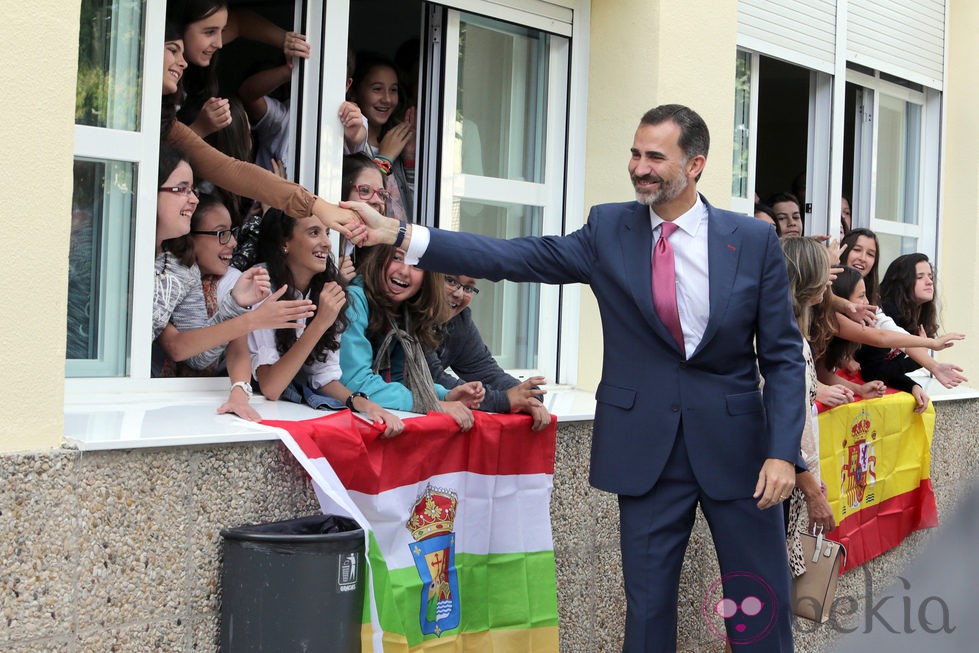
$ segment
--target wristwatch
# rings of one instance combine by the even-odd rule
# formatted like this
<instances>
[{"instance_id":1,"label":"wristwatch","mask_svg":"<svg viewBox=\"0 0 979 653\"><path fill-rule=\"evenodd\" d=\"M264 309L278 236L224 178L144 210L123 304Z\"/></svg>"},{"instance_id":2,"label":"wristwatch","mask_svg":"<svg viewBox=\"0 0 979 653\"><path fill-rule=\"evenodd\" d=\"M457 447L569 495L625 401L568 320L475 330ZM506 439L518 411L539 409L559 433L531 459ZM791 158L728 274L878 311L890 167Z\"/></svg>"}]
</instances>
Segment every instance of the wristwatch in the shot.
<instances>
[{"instance_id":1,"label":"wristwatch","mask_svg":"<svg viewBox=\"0 0 979 653\"><path fill-rule=\"evenodd\" d=\"M237 381L231 385L231 391L236 387L240 387L244 392L249 399L253 397L253 391L251 386L248 382L244 381Z\"/></svg>"},{"instance_id":2,"label":"wristwatch","mask_svg":"<svg viewBox=\"0 0 979 653\"><path fill-rule=\"evenodd\" d=\"M365 399L365 400L369 400L369 396L365 393L360 391L356 391L351 393L345 401L345 406L352 411L356 411L353 405L353 399L356 397L361 397Z\"/></svg>"}]
</instances>

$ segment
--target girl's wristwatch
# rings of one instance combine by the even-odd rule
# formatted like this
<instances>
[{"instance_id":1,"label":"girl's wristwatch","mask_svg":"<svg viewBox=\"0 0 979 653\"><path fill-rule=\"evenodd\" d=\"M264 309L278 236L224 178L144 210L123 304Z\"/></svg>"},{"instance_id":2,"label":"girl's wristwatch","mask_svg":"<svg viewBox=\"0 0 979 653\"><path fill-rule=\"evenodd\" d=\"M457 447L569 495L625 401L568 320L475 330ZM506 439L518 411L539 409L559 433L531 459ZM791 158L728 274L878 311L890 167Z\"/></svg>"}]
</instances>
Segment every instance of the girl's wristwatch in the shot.
<instances>
[{"instance_id":1,"label":"girl's wristwatch","mask_svg":"<svg viewBox=\"0 0 979 653\"><path fill-rule=\"evenodd\" d=\"M353 405L353 399L356 397L361 397L365 399L365 400L369 400L369 396L365 393L360 391L356 391L351 393L345 401L345 406L352 411L356 410Z\"/></svg>"},{"instance_id":2,"label":"girl's wristwatch","mask_svg":"<svg viewBox=\"0 0 979 653\"><path fill-rule=\"evenodd\" d=\"M253 397L253 391L251 386L248 382L244 381L239 381L231 384L231 388L232 392L235 387L240 387L244 392L249 399Z\"/></svg>"}]
</instances>

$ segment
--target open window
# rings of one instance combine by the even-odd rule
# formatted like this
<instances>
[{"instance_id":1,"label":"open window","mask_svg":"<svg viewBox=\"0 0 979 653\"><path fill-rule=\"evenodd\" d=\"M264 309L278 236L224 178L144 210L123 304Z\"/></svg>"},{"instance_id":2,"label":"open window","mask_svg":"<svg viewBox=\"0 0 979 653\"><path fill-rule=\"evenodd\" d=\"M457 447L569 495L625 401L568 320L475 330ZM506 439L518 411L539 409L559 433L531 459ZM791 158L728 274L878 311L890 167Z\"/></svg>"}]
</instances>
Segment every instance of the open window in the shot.
<instances>
[{"instance_id":1,"label":"open window","mask_svg":"<svg viewBox=\"0 0 979 653\"><path fill-rule=\"evenodd\" d=\"M396 0L263 0L232 3L230 7L247 7L286 29L304 32L313 46L312 57L294 68L289 92L290 146L286 162L288 176L333 202L339 199L343 138L336 112L345 95L347 51L370 50L393 57L399 45L416 39L419 59L417 157L415 196L420 223L505 237L563 233L566 198L571 28L576 2L448 0L444 3ZM153 252L165 0L121 5L104 0L83 0L76 129L75 187L72 220L66 392L225 388L226 379L150 379ZM477 323L500 364L513 371L535 370L557 381L562 290L538 285L482 282L480 298L472 304ZM274 48L240 39L224 47L219 67L222 95L229 96L254 66L282 55Z\"/></svg>"},{"instance_id":2,"label":"open window","mask_svg":"<svg viewBox=\"0 0 979 653\"><path fill-rule=\"evenodd\" d=\"M920 85L869 70L847 70L845 118L844 192L852 195L853 225L868 227L877 233L880 244L881 271L897 256L914 252L923 252L934 258L937 209L937 183L939 94Z\"/></svg>"}]
</instances>

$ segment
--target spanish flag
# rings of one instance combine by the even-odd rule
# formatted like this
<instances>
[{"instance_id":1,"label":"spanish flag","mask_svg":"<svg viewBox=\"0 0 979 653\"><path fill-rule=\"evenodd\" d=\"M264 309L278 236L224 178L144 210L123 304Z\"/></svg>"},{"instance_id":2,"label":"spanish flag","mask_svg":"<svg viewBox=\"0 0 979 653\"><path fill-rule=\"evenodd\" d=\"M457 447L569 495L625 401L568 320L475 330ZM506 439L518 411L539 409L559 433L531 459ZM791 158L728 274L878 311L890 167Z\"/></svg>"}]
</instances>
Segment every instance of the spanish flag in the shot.
<instances>
[{"instance_id":1,"label":"spanish flag","mask_svg":"<svg viewBox=\"0 0 979 653\"><path fill-rule=\"evenodd\" d=\"M439 413L405 419L405 431L398 437L382 440L373 426L346 410L323 418L299 422L263 422L282 429L279 436L310 475L324 512L352 517L365 529L370 582L366 595L362 634L363 650L378 653L493 651L500 653L557 653L558 647L556 578L549 510L556 448L556 420L542 432L532 432L529 416L488 414L477 411L474 428L462 434L450 416Z\"/></svg>"},{"instance_id":2,"label":"spanish flag","mask_svg":"<svg viewBox=\"0 0 979 653\"><path fill-rule=\"evenodd\" d=\"M829 537L842 543L847 551L844 572L898 545L913 531L938 525L937 511L930 475L930 451L935 422L935 409L931 403L923 414L913 412L915 401L909 393L896 392L877 399L858 401L821 412L818 417L820 440L820 472L837 525Z\"/></svg>"}]
</instances>

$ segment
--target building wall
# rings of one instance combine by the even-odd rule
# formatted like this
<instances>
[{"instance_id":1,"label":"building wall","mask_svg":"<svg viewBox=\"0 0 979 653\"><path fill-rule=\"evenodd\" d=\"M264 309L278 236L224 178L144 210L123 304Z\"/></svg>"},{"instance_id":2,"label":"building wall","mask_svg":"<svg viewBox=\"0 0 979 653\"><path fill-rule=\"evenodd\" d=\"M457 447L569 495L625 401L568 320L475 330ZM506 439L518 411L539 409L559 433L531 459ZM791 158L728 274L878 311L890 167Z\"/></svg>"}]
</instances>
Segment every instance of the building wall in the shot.
<instances>
[{"instance_id":1,"label":"building wall","mask_svg":"<svg viewBox=\"0 0 979 653\"><path fill-rule=\"evenodd\" d=\"M737 18L737 0L674 2L667 0L592 0L591 12L585 183L585 205L632 200L634 195L626 168L635 131L643 112L659 104L678 103L692 107L705 119L712 137L708 164L698 188L715 205L726 209L729 200L733 140L734 82ZM601 327L595 298L587 288L582 291L582 306L578 385L587 390L596 388L601 374Z\"/></svg>"},{"instance_id":2,"label":"building wall","mask_svg":"<svg viewBox=\"0 0 979 653\"><path fill-rule=\"evenodd\" d=\"M40 0L28 3L6 3L0 45L0 57L7 63L0 68L0 84L6 99L0 106L0 142L4 160L3 182L0 186L0 220L4 234L0 241L0 259L4 267L0 282L0 350L4 353L0 373L0 387L4 388L4 415L0 423L0 452L57 447L62 440L62 403L64 370L67 269L72 182L72 156L79 1Z\"/></svg>"},{"instance_id":3,"label":"building wall","mask_svg":"<svg viewBox=\"0 0 979 653\"><path fill-rule=\"evenodd\" d=\"M83 453L68 449L0 456L0 640L0 651L79 653L94 651L216 651L219 634L222 559L220 529L286 519L319 512L306 474L280 442L262 443ZM551 512L557 580L561 649L565 653L621 652L624 612L616 497L587 486L591 423L559 426ZM968 489L979 448L975 425L979 419L979 400L939 404L931 470L941 520L946 520L956 499ZM703 519L698 517L683 568L679 598L679 651L720 653L724 648L704 625L700 612L705 595L719 576L709 532ZM843 606L865 607L868 583L879 594L934 534L930 531L914 533L899 547L842 576L838 593ZM795 631L796 650L802 653L824 652L839 633L832 627L797 619ZM840 611L835 622L847 629L862 626L865 617Z\"/></svg>"},{"instance_id":4,"label":"building wall","mask_svg":"<svg viewBox=\"0 0 979 653\"><path fill-rule=\"evenodd\" d=\"M951 350L939 354L939 358L962 366L975 386L979 381L979 333L976 329L979 324L979 260L976 255L979 250L979 127L975 110L979 103L979 73L975 64L979 59L979 42L975 37L975 26L979 24L979 5L971 0L949 0L947 81L944 96L946 119L944 134L946 148L942 176L942 192L943 210L939 243L940 261L941 321L947 330L967 332L971 337Z\"/></svg>"}]
</instances>

